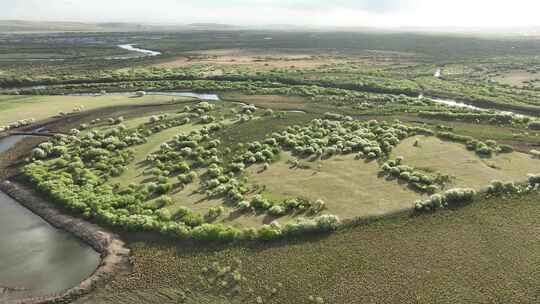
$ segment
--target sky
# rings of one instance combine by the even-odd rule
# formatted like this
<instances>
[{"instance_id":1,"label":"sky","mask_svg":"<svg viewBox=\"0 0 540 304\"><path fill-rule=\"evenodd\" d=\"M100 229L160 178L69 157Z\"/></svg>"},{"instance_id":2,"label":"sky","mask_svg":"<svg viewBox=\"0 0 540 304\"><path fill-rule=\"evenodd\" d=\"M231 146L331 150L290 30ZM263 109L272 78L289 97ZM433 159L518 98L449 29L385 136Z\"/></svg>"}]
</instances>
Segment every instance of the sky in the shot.
<instances>
[{"instance_id":1,"label":"sky","mask_svg":"<svg viewBox=\"0 0 540 304\"><path fill-rule=\"evenodd\" d=\"M0 0L0 18L5 20L14 19L27 20L56 21L107 22L130 22L174 24L205 23L219 23L239 25L303 25L319 27L335 26L346 27L373 27L384 28L407 27L439 27L508 28L540 26L540 0L358 0L170 0Z\"/></svg>"}]
</instances>

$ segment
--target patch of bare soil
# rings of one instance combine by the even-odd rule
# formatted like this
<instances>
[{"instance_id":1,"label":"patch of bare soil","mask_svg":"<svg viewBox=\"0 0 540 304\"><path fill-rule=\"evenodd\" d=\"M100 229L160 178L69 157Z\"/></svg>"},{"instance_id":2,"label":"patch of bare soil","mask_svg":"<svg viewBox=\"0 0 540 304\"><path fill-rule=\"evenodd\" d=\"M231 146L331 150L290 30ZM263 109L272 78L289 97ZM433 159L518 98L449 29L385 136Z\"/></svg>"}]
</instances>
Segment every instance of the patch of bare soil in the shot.
<instances>
[{"instance_id":1,"label":"patch of bare soil","mask_svg":"<svg viewBox=\"0 0 540 304\"><path fill-rule=\"evenodd\" d=\"M219 49L215 50L210 50L195 52L190 52L172 60L156 64L157 67L186 67L194 65L212 65L216 66L247 65L256 68L264 69L283 68L295 68L299 69L312 68L316 68L327 65L334 65L340 63L345 63L345 60L331 53L325 54L312 54L308 51L295 50L257 49Z\"/></svg>"}]
</instances>

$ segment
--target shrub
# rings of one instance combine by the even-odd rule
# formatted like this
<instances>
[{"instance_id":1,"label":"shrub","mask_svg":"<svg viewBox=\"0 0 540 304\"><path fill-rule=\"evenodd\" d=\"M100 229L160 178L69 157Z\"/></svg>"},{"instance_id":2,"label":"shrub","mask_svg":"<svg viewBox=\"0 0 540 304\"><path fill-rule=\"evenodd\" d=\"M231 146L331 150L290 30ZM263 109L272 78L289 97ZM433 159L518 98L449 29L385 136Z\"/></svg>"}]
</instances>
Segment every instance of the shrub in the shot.
<instances>
[{"instance_id":1,"label":"shrub","mask_svg":"<svg viewBox=\"0 0 540 304\"><path fill-rule=\"evenodd\" d=\"M512 146L504 144L501 144L499 147L499 152L502 153L512 153L514 150Z\"/></svg>"},{"instance_id":2,"label":"shrub","mask_svg":"<svg viewBox=\"0 0 540 304\"><path fill-rule=\"evenodd\" d=\"M284 206L280 205L274 205L267 211L272 215L277 216L281 216L285 214L286 212L286 210Z\"/></svg>"},{"instance_id":3,"label":"shrub","mask_svg":"<svg viewBox=\"0 0 540 304\"><path fill-rule=\"evenodd\" d=\"M301 218L293 222L287 224L284 229L284 232L288 234L296 234L316 232L326 232L333 231L338 229L341 223L339 217L332 215L323 215L313 218Z\"/></svg>"},{"instance_id":4,"label":"shrub","mask_svg":"<svg viewBox=\"0 0 540 304\"><path fill-rule=\"evenodd\" d=\"M319 199L318 199L311 204L310 209L311 212L316 214L317 213L321 212L325 207L325 203L323 200Z\"/></svg>"},{"instance_id":5,"label":"shrub","mask_svg":"<svg viewBox=\"0 0 540 304\"><path fill-rule=\"evenodd\" d=\"M187 226L194 227L201 226L199 225L203 224L204 220L203 216L201 214L190 211L182 217L181 221L187 225Z\"/></svg>"},{"instance_id":6,"label":"shrub","mask_svg":"<svg viewBox=\"0 0 540 304\"><path fill-rule=\"evenodd\" d=\"M260 228L258 233L260 238L263 240L272 240L277 238L281 236L282 235L282 231L280 227L279 226L274 224L275 225L270 224L272 225L264 225Z\"/></svg>"},{"instance_id":7,"label":"shrub","mask_svg":"<svg viewBox=\"0 0 540 304\"><path fill-rule=\"evenodd\" d=\"M429 199L422 201L417 201L415 204L415 210L420 212L421 211L434 211L434 210L447 207L447 206L457 204L471 201L475 197L476 191L472 189L464 188L466 189L458 188L448 190L442 194L436 194L432 195Z\"/></svg>"},{"instance_id":8,"label":"shrub","mask_svg":"<svg viewBox=\"0 0 540 304\"><path fill-rule=\"evenodd\" d=\"M529 184L533 185L540 184L540 174L528 174L528 180Z\"/></svg>"},{"instance_id":9,"label":"shrub","mask_svg":"<svg viewBox=\"0 0 540 304\"><path fill-rule=\"evenodd\" d=\"M37 159L43 159L47 157L47 154L43 149L39 148L34 148L31 153L32 158Z\"/></svg>"},{"instance_id":10,"label":"shrub","mask_svg":"<svg viewBox=\"0 0 540 304\"><path fill-rule=\"evenodd\" d=\"M320 231L324 232L336 230L340 225L340 221L339 217L335 215L325 214L326 215L322 215L315 218L315 221L319 230Z\"/></svg>"},{"instance_id":11,"label":"shrub","mask_svg":"<svg viewBox=\"0 0 540 304\"><path fill-rule=\"evenodd\" d=\"M528 128L532 130L540 130L540 121L533 121L528 124Z\"/></svg>"},{"instance_id":12,"label":"shrub","mask_svg":"<svg viewBox=\"0 0 540 304\"><path fill-rule=\"evenodd\" d=\"M150 115L149 122L150 123L152 124L158 122L160 120L158 116L154 115L152 115L151 117Z\"/></svg>"},{"instance_id":13,"label":"shrub","mask_svg":"<svg viewBox=\"0 0 540 304\"><path fill-rule=\"evenodd\" d=\"M247 210L251 208L251 203L248 201L240 201L237 205L238 208L242 210Z\"/></svg>"},{"instance_id":14,"label":"shrub","mask_svg":"<svg viewBox=\"0 0 540 304\"><path fill-rule=\"evenodd\" d=\"M183 184L188 184L193 182L196 177L196 173L194 172L190 172L186 174L181 174L177 176L178 181Z\"/></svg>"},{"instance_id":15,"label":"shrub","mask_svg":"<svg viewBox=\"0 0 540 304\"><path fill-rule=\"evenodd\" d=\"M435 194L429 197L429 199L422 201L417 201L415 205L415 209L418 211L428 211L435 210L441 208L446 207L446 201L444 196L439 194Z\"/></svg>"},{"instance_id":16,"label":"shrub","mask_svg":"<svg viewBox=\"0 0 540 304\"><path fill-rule=\"evenodd\" d=\"M191 230L191 235L194 239L204 241L231 241L237 239L241 236L241 232L236 228L219 224L203 224Z\"/></svg>"},{"instance_id":17,"label":"shrub","mask_svg":"<svg viewBox=\"0 0 540 304\"><path fill-rule=\"evenodd\" d=\"M207 214L207 217L210 219L215 219L222 215L224 212L224 208L221 206L218 206L210 208Z\"/></svg>"},{"instance_id":18,"label":"shrub","mask_svg":"<svg viewBox=\"0 0 540 304\"><path fill-rule=\"evenodd\" d=\"M251 206L255 208L267 210L268 209L271 207L271 203L266 199L265 199L260 195L256 195L252 198L251 202Z\"/></svg>"},{"instance_id":19,"label":"shrub","mask_svg":"<svg viewBox=\"0 0 540 304\"><path fill-rule=\"evenodd\" d=\"M165 221L170 221L172 216L169 210L165 209L159 209L157 212L157 214L160 220Z\"/></svg>"},{"instance_id":20,"label":"shrub","mask_svg":"<svg viewBox=\"0 0 540 304\"><path fill-rule=\"evenodd\" d=\"M163 195L156 199L156 204L159 206L169 206L173 204L171 197Z\"/></svg>"}]
</instances>

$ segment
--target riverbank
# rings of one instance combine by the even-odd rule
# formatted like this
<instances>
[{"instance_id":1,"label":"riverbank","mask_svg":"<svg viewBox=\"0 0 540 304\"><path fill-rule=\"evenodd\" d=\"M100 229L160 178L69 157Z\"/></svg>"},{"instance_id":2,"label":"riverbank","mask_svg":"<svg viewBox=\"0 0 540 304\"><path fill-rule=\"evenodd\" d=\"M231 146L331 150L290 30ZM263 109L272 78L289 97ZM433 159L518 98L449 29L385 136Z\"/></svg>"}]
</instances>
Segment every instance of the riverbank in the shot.
<instances>
[{"instance_id":1,"label":"riverbank","mask_svg":"<svg viewBox=\"0 0 540 304\"><path fill-rule=\"evenodd\" d=\"M109 281L115 274L130 268L129 257L129 250L118 236L96 225L85 221L62 213L53 207L33 191L18 183L9 181L0 182L0 190L19 202L22 205L48 222L55 227L66 231L74 235L89 245L101 255L101 262L98 268L94 271L92 275L77 285L60 293L42 297L37 297L12 301L3 304L26 304L59 303L68 302L76 299L102 285Z\"/></svg>"}]
</instances>

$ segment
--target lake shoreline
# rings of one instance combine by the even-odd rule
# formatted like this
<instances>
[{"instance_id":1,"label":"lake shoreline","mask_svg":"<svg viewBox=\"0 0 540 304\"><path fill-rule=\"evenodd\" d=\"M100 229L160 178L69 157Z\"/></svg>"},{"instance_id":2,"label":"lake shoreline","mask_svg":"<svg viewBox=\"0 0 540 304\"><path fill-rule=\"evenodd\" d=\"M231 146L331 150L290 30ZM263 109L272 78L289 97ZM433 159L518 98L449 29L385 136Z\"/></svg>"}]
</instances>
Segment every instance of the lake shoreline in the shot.
<instances>
[{"instance_id":1,"label":"lake shoreline","mask_svg":"<svg viewBox=\"0 0 540 304\"><path fill-rule=\"evenodd\" d=\"M87 278L75 286L56 294L40 297L36 297L14 300L12 303L23 304L41 304L73 301L94 290L95 288L108 282L118 273L130 268L129 256L130 250L126 247L124 242L115 234L87 221L68 215L58 210L32 190L19 183L11 181L4 181L0 183L0 190L15 200L21 205L42 218L56 228L63 230L74 235L82 241L87 244L100 254L101 261L97 269ZM4 304L11 304L9 301Z\"/></svg>"}]
</instances>

